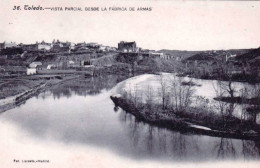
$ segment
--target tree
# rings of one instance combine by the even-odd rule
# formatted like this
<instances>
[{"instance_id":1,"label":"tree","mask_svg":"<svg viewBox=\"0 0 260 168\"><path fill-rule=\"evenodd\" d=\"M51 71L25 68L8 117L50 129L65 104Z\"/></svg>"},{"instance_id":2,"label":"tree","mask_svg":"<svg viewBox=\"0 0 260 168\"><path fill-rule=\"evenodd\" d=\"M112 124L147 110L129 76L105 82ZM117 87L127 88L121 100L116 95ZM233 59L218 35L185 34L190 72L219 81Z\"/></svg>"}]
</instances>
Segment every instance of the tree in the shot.
<instances>
[{"instance_id":1,"label":"tree","mask_svg":"<svg viewBox=\"0 0 260 168\"><path fill-rule=\"evenodd\" d=\"M223 127L225 128L226 124L226 115L227 117L226 111L226 107L228 103L218 100L220 101L216 101L215 108L215 109L219 110L220 114L222 118ZM213 87L215 91L217 97L221 98L224 97L224 93L225 91L223 89L223 81L219 80L217 80L216 83L213 83Z\"/></svg>"},{"instance_id":2,"label":"tree","mask_svg":"<svg viewBox=\"0 0 260 168\"><path fill-rule=\"evenodd\" d=\"M161 74L160 73L159 80L160 86L159 90L159 94L162 100L162 109L163 109L167 108L168 96L169 98L168 93L168 84L167 84L168 82L165 77Z\"/></svg>"},{"instance_id":3,"label":"tree","mask_svg":"<svg viewBox=\"0 0 260 168\"><path fill-rule=\"evenodd\" d=\"M152 108L153 102L153 98L154 94L153 96L153 90L150 85L148 85L144 93L144 94L146 97L145 96L146 104L149 110L153 109Z\"/></svg>"},{"instance_id":4,"label":"tree","mask_svg":"<svg viewBox=\"0 0 260 168\"><path fill-rule=\"evenodd\" d=\"M192 88L192 80L188 81L189 85L183 85L184 79L185 78L180 77L176 77L175 75L171 78L170 79L170 92L171 104L174 111L178 112L182 112L186 110L189 106L191 102L191 99L193 95L194 91Z\"/></svg>"},{"instance_id":5,"label":"tree","mask_svg":"<svg viewBox=\"0 0 260 168\"><path fill-rule=\"evenodd\" d=\"M253 99L256 101L252 102L251 103L250 108L249 106L246 110L250 117L253 123L256 123L257 118L260 112L260 107L259 103L256 103L260 101L260 84L258 83L259 84L255 84L251 90L251 93L250 94L252 98Z\"/></svg>"},{"instance_id":6,"label":"tree","mask_svg":"<svg viewBox=\"0 0 260 168\"><path fill-rule=\"evenodd\" d=\"M232 80L231 81L231 77L230 75L228 82L226 81L221 81L221 78L219 78L215 84L213 82L213 86L215 90L217 98L220 100L219 103L221 103L221 101L223 98L228 96L229 97L231 102L234 102L235 100L235 96L234 96L236 92L237 92ZM234 103L231 103L228 109L226 109L226 113L227 112L229 116L232 116L235 106Z\"/></svg>"}]
</instances>

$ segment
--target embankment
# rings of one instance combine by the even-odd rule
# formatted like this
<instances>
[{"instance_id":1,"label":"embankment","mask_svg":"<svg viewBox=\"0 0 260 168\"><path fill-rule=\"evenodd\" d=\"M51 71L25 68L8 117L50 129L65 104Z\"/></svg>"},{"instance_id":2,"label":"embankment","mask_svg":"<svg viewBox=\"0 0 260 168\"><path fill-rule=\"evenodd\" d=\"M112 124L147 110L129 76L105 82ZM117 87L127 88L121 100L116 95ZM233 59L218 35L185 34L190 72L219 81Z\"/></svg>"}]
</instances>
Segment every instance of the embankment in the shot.
<instances>
[{"instance_id":1,"label":"embankment","mask_svg":"<svg viewBox=\"0 0 260 168\"><path fill-rule=\"evenodd\" d=\"M68 76L61 78L63 79L57 80L48 80L46 81L42 84L35 86L34 87L23 92L12 96L7 96L6 98L2 99L0 99L0 113L6 111L15 107L16 106L21 104L30 98L34 95L41 92L51 86L56 85L69 80L72 80L79 77L78 75L76 76L70 75L72 76Z\"/></svg>"}]
</instances>

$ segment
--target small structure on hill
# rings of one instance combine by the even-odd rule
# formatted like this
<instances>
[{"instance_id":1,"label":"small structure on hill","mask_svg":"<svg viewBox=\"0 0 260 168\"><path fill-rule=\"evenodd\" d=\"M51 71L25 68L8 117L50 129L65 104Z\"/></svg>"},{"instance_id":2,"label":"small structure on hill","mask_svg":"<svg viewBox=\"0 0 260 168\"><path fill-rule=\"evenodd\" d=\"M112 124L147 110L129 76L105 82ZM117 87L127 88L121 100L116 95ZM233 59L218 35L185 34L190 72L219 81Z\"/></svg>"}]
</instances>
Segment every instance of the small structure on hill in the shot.
<instances>
[{"instance_id":1,"label":"small structure on hill","mask_svg":"<svg viewBox=\"0 0 260 168\"><path fill-rule=\"evenodd\" d=\"M70 52L70 51L75 49L76 45L75 47L75 43L67 42L60 42L58 39L57 41L53 40L52 45L52 51L55 52Z\"/></svg>"},{"instance_id":2,"label":"small structure on hill","mask_svg":"<svg viewBox=\"0 0 260 168\"><path fill-rule=\"evenodd\" d=\"M149 57L154 58L163 58L163 56L164 54L160 52L151 52L149 55Z\"/></svg>"},{"instance_id":3,"label":"small structure on hill","mask_svg":"<svg viewBox=\"0 0 260 168\"><path fill-rule=\"evenodd\" d=\"M11 43L5 42L1 43L0 44L0 52L2 49L11 48L17 47L17 44L14 42L9 42Z\"/></svg>"},{"instance_id":4,"label":"small structure on hill","mask_svg":"<svg viewBox=\"0 0 260 168\"><path fill-rule=\"evenodd\" d=\"M40 65L42 65L42 63L40 62L33 62L30 64L29 65L30 68L35 68Z\"/></svg>"},{"instance_id":5,"label":"small structure on hill","mask_svg":"<svg viewBox=\"0 0 260 168\"><path fill-rule=\"evenodd\" d=\"M37 68L38 66L42 66L42 63L40 62L31 62L33 63L29 64L29 68L28 66L26 73L28 75L32 75L37 73Z\"/></svg>"},{"instance_id":6,"label":"small structure on hill","mask_svg":"<svg viewBox=\"0 0 260 168\"><path fill-rule=\"evenodd\" d=\"M43 41L40 43L36 42L36 44L25 44L21 45L23 50L26 51L44 51L44 52L52 50L51 49L51 44L49 43L47 43Z\"/></svg>"},{"instance_id":7,"label":"small structure on hill","mask_svg":"<svg viewBox=\"0 0 260 168\"><path fill-rule=\"evenodd\" d=\"M127 53L137 53L138 51L138 49L135 40L134 42L130 42L120 41L122 42L118 43L118 49L120 52Z\"/></svg>"}]
</instances>

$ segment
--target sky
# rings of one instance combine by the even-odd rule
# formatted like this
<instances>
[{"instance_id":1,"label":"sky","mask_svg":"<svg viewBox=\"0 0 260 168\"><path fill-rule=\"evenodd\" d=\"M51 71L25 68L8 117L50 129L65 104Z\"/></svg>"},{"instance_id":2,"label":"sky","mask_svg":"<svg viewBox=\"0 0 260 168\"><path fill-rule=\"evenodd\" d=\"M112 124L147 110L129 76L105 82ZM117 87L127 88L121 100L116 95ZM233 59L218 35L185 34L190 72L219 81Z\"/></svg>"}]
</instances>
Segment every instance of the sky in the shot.
<instances>
[{"instance_id":1,"label":"sky","mask_svg":"<svg viewBox=\"0 0 260 168\"><path fill-rule=\"evenodd\" d=\"M171 1L136 1L122 0L124 1L92 0L46 0L42 1L36 0L0 0L1 4L0 9L0 42L7 41L14 41L18 43L33 43L43 41L50 42L54 39L59 39L60 41L83 42L97 42L105 45L116 46L119 41L136 41L138 47L158 50L162 49L181 50L202 50L225 49L256 48L260 46L260 3L256 1L247 2L235 1L228 1L224 2L214 1L179 1L175 2ZM133 11L135 12L126 11L92 12L88 11L74 12L64 11L64 7L81 7L83 10L87 7L108 7L128 7L152 7L152 11L147 12ZM15 5L19 5L23 8L24 5L30 5L46 7L63 7L63 11L53 11L49 10L37 11L27 11L23 10L19 11L12 10Z\"/></svg>"}]
</instances>

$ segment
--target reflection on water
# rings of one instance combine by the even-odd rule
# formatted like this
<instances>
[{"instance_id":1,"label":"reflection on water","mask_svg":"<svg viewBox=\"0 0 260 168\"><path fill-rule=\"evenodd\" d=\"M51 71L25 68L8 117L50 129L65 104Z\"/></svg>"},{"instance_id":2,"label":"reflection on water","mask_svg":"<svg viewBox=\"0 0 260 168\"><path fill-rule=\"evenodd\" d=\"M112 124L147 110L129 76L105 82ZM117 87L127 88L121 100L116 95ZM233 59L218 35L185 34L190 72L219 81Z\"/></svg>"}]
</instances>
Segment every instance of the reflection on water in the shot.
<instances>
[{"instance_id":1,"label":"reflection on water","mask_svg":"<svg viewBox=\"0 0 260 168\"><path fill-rule=\"evenodd\" d=\"M5 112L0 115L0 121L8 121L20 127L23 133L32 137L44 141L45 139L62 142L69 145L76 143L82 145L82 148L88 148L89 145L99 148L105 148L121 156L128 157L135 159L161 160L200 161L231 159L259 159L259 155L260 147L259 142L239 140L187 134L183 134L173 131L148 125L142 122L138 122L131 114L127 114L119 108L115 107L109 97L111 93L110 90L119 82L125 79L125 77L119 76L107 76L96 78L80 79L69 81L60 85L55 86L37 96L30 99L24 104L14 109Z\"/></svg>"},{"instance_id":2,"label":"reflection on water","mask_svg":"<svg viewBox=\"0 0 260 168\"><path fill-rule=\"evenodd\" d=\"M133 146L140 151L144 151L143 155L144 154L149 154L149 157L160 158L165 158L177 160L187 160L199 161L203 160L236 159L248 159L259 158L259 146L256 146L258 142L242 140L222 138L204 136L194 135L185 135L178 132L172 131L166 129L150 126L142 122L138 122L133 116L122 111L120 116L120 120L122 121L124 125L127 129L128 133L127 133L132 142Z\"/></svg>"},{"instance_id":3,"label":"reflection on water","mask_svg":"<svg viewBox=\"0 0 260 168\"><path fill-rule=\"evenodd\" d=\"M126 76L119 76L112 75L108 76L103 76L88 78L80 78L71 80L59 85L54 86L50 89L49 90L55 98L66 97L68 98L75 94L80 96L95 95L100 94L103 89L108 90L115 86L118 83L122 81L128 77ZM44 98L45 95L40 95Z\"/></svg>"}]
</instances>

